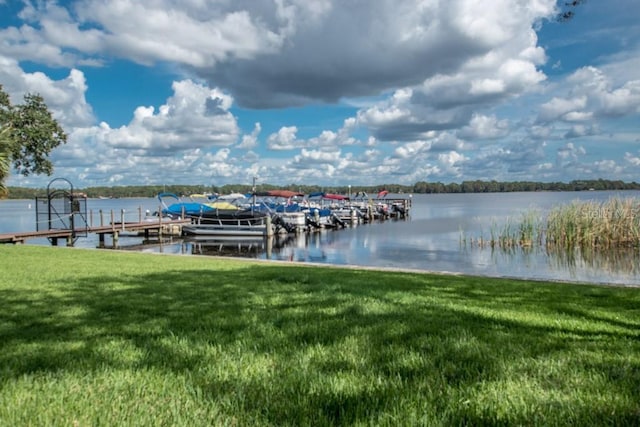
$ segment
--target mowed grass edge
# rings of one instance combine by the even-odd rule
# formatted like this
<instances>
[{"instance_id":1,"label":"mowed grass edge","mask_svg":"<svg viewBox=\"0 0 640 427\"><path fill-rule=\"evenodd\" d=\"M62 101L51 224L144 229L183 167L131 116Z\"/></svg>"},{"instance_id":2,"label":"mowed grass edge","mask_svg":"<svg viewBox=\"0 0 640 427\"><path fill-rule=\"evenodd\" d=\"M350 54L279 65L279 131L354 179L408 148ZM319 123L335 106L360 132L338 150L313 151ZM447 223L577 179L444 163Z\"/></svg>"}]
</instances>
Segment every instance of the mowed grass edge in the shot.
<instances>
[{"instance_id":1,"label":"mowed grass edge","mask_svg":"<svg viewBox=\"0 0 640 427\"><path fill-rule=\"evenodd\" d=\"M28 246L0 246L0 425L278 425L635 425L640 419L640 289L521 281L517 280L290 265L250 261Z\"/></svg>"}]
</instances>

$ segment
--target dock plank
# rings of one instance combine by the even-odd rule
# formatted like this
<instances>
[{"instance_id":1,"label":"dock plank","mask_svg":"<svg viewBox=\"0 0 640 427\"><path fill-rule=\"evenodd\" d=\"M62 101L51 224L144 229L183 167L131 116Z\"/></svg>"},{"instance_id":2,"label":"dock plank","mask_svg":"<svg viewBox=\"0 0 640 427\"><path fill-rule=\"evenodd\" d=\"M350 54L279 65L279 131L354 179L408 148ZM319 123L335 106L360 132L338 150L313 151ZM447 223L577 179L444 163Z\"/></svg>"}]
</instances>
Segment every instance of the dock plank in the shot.
<instances>
[{"instance_id":1,"label":"dock plank","mask_svg":"<svg viewBox=\"0 0 640 427\"><path fill-rule=\"evenodd\" d=\"M63 238L68 237L72 235L72 230L65 229L61 230L44 230L23 232L13 233L6 233L0 234L0 243L19 243L29 239L36 238Z\"/></svg>"},{"instance_id":2,"label":"dock plank","mask_svg":"<svg viewBox=\"0 0 640 427\"><path fill-rule=\"evenodd\" d=\"M123 232L133 232L149 230L156 230L166 226L191 224L191 220L147 221L131 223L115 223L107 225L76 229L77 234L91 233L96 234L111 234ZM0 234L0 243L23 243L27 240L35 238L70 238L73 234L73 230L69 229L57 229L55 230L43 230L8 233L4 233Z\"/></svg>"}]
</instances>

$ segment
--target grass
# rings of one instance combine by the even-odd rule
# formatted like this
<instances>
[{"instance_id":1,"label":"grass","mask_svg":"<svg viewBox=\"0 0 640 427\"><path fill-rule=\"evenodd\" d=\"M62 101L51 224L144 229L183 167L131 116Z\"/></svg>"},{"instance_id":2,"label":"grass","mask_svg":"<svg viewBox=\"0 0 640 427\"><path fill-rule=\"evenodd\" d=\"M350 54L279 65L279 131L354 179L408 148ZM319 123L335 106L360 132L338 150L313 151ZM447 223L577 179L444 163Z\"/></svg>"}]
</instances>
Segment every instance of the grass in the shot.
<instances>
[{"instance_id":1,"label":"grass","mask_svg":"<svg viewBox=\"0 0 640 427\"><path fill-rule=\"evenodd\" d=\"M0 246L0 425L94 426L305 425L637 425L640 420L640 289L306 266L247 261L32 246Z\"/></svg>"}]
</instances>

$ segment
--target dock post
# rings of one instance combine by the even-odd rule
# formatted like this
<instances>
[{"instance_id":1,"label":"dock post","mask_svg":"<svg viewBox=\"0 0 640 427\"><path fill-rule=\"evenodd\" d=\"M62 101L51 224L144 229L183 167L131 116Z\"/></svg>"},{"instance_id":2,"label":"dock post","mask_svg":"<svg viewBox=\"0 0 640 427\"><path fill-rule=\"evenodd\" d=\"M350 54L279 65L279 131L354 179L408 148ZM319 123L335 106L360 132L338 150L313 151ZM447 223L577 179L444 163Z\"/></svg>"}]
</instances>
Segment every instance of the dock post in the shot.
<instances>
[{"instance_id":1,"label":"dock post","mask_svg":"<svg viewBox=\"0 0 640 427\"><path fill-rule=\"evenodd\" d=\"M163 235L162 215L162 214L160 210L159 209L158 220L158 237L159 241L162 241ZM184 210L184 205L183 208Z\"/></svg>"},{"instance_id":2,"label":"dock post","mask_svg":"<svg viewBox=\"0 0 640 427\"><path fill-rule=\"evenodd\" d=\"M117 248L118 244L119 236L119 232L115 230L114 229L113 236L113 247L114 249Z\"/></svg>"},{"instance_id":3,"label":"dock post","mask_svg":"<svg viewBox=\"0 0 640 427\"><path fill-rule=\"evenodd\" d=\"M73 235L71 234L69 235L68 235L66 239L66 243L68 247L72 247L73 245Z\"/></svg>"},{"instance_id":4,"label":"dock post","mask_svg":"<svg viewBox=\"0 0 640 427\"><path fill-rule=\"evenodd\" d=\"M272 255L273 243L273 239L270 237L266 237L266 255L267 259L271 259Z\"/></svg>"},{"instance_id":5,"label":"dock post","mask_svg":"<svg viewBox=\"0 0 640 427\"><path fill-rule=\"evenodd\" d=\"M104 248L105 246L105 233L100 233L98 234L99 238L99 248Z\"/></svg>"},{"instance_id":6,"label":"dock post","mask_svg":"<svg viewBox=\"0 0 640 427\"><path fill-rule=\"evenodd\" d=\"M265 234L267 238L269 238L273 236L273 230L271 217L267 215L265 223Z\"/></svg>"},{"instance_id":7,"label":"dock post","mask_svg":"<svg viewBox=\"0 0 640 427\"><path fill-rule=\"evenodd\" d=\"M120 217L121 225L121 230L124 231L125 231L125 210L123 209L121 209Z\"/></svg>"},{"instance_id":8,"label":"dock post","mask_svg":"<svg viewBox=\"0 0 640 427\"><path fill-rule=\"evenodd\" d=\"M100 226L104 226L103 210L101 209L99 210L100 222Z\"/></svg>"}]
</instances>

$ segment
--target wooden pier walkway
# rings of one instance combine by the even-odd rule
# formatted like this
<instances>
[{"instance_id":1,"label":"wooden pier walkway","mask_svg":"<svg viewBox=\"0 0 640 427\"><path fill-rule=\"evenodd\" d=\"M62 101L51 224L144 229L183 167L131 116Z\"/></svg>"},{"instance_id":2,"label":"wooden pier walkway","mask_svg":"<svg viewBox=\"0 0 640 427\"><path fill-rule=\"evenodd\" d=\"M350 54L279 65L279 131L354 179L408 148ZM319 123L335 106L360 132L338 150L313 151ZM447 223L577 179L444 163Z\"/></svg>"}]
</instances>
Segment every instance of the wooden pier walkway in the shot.
<instances>
[{"instance_id":1,"label":"wooden pier walkway","mask_svg":"<svg viewBox=\"0 0 640 427\"><path fill-rule=\"evenodd\" d=\"M49 238L56 239L61 238L70 239L73 235L73 230L40 230L38 231L34 231L10 233L4 233L0 234L0 243L8 243L19 244L23 243L27 240L37 238Z\"/></svg>"},{"instance_id":2,"label":"wooden pier walkway","mask_svg":"<svg viewBox=\"0 0 640 427\"><path fill-rule=\"evenodd\" d=\"M101 246L104 244L104 236L108 234L113 236L114 241L117 241L120 233L136 232L137 233L143 232L147 239L150 232L157 232L161 234L165 231L168 235L170 229L175 226L180 227L183 225L190 224L192 220L187 219L183 220L164 220L135 222L113 223L108 225L88 227L74 230L68 229L56 229L9 233L0 234L0 243L6 243L21 244L28 240L36 238L49 238L52 244L56 247L58 239L65 239L68 246L73 246L74 235L82 235L90 233L98 234Z\"/></svg>"}]
</instances>

